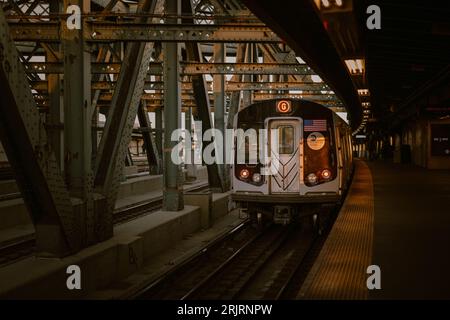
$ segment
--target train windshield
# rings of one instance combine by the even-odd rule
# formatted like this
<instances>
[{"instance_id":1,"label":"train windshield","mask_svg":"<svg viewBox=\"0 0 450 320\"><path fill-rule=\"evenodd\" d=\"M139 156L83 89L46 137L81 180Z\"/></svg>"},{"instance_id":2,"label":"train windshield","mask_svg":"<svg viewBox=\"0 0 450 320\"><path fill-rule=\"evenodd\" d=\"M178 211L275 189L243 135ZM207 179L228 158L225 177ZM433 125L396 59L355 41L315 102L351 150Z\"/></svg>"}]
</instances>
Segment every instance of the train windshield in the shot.
<instances>
[{"instance_id":1,"label":"train windshield","mask_svg":"<svg viewBox=\"0 0 450 320\"><path fill-rule=\"evenodd\" d=\"M294 128L290 125L280 125L278 128L278 136L279 150L279 154L292 154L294 151Z\"/></svg>"}]
</instances>

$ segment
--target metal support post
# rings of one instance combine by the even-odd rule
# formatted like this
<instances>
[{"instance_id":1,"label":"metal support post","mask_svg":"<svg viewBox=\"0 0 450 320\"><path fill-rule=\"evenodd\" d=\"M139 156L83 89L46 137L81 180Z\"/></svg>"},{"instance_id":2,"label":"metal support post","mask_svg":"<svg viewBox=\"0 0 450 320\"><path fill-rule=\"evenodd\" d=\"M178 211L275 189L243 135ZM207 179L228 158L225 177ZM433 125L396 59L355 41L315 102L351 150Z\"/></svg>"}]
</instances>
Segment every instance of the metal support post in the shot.
<instances>
[{"instance_id":1,"label":"metal support post","mask_svg":"<svg viewBox=\"0 0 450 320\"><path fill-rule=\"evenodd\" d=\"M49 74L47 77L47 88L49 96L49 112L46 121L47 131L49 135L49 142L51 147L54 152L57 163L61 170L64 170L64 154L63 143L64 139L63 132L63 120L64 114L62 97L61 92L62 86L61 75L57 74ZM46 61L50 63L59 62L60 46L58 43L53 45L49 44L44 47L47 49L46 57ZM49 4L50 13L58 13L61 11L62 7L59 1L51 0Z\"/></svg>"},{"instance_id":2,"label":"metal support post","mask_svg":"<svg viewBox=\"0 0 450 320\"><path fill-rule=\"evenodd\" d=\"M64 19L62 25L63 35L64 71L64 171L67 185L70 195L83 203L81 213L82 226L81 235L83 246L95 242L95 223L93 199L92 168L92 138L91 134L92 126L91 93L91 58L87 43L83 39L83 30L69 29ZM90 13L90 0L64 0L64 10L71 5L78 5L82 13Z\"/></svg>"},{"instance_id":3,"label":"metal support post","mask_svg":"<svg viewBox=\"0 0 450 320\"><path fill-rule=\"evenodd\" d=\"M196 178L196 165L194 162L195 152L193 143L194 133L192 129L192 107L190 107L186 110L185 115L185 127L187 131L190 134L186 137L189 139L186 143L186 152L190 154L190 158L191 162L190 163L186 165L187 173L187 180L195 180Z\"/></svg>"},{"instance_id":4,"label":"metal support post","mask_svg":"<svg viewBox=\"0 0 450 320\"><path fill-rule=\"evenodd\" d=\"M99 213L98 222L98 235L100 239L105 239L113 235L113 212L123 174L124 163L141 98L153 47L153 43L131 43L127 47L120 71L108 114L103 136L100 143L97 156L95 178L95 189L106 197L107 207L103 212ZM162 0L142 0L138 6L138 13L162 14ZM137 17L136 22L145 23L155 20L155 18Z\"/></svg>"},{"instance_id":5,"label":"metal support post","mask_svg":"<svg viewBox=\"0 0 450 320\"><path fill-rule=\"evenodd\" d=\"M164 97L164 106L165 110L164 115L164 147L163 151L164 167L164 191L163 206L165 211L177 211L182 210L184 206L180 170L180 165L173 162L172 155L173 148L178 144L178 141L171 141L171 136L173 132L181 127L181 92L180 69L180 48L178 43L163 43L163 51L164 55L163 59ZM179 0L166 0L165 7L165 13L168 15L178 15L181 8ZM177 23L177 19L167 19L166 23Z\"/></svg>"},{"instance_id":6,"label":"metal support post","mask_svg":"<svg viewBox=\"0 0 450 320\"><path fill-rule=\"evenodd\" d=\"M225 75L214 75L213 80L214 108L214 127L221 133L223 138L222 141L215 141L216 144L215 149L216 160L217 159L223 162L218 164L218 169L220 178L223 182L223 186L226 191L228 188L228 179L226 179L224 162L225 160L225 149L226 143L225 136ZM224 63L226 56L226 48L224 44L214 44L214 63Z\"/></svg>"},{"instance_id":7,"label":"metal support post","mask_svg":"<svg viewBox=\"0 0 450 320\"><path fill-rule=\"evenodd\" d=\"M155 111L155 127L156 133L155 133L157 149L160 158L162 158L163 140L163 127L164 129L163 120L163 107L157 107Z\"/></svg>"},{"instance_id":8,"label":"metal support post","mask_svg":"<svg viewBox=\"0 0 450 320\"><path fill-rule=\"evenodd\" d=\"M147 107L142 103L138 110L138 119L140 126L142 130L142 136L144 144L146 154L149 166L149 170L150 174L159 174L161 171L161 162L157 148L155 140L151 132L151 125L150 120L148 116Z\"/></svg>"},{"instance_id":9,"label":"metal support post","mask_svg":"<svg viewBox=\"0 0 450 320\"><path fill-rule=\"evenodd\" d=\"M202 123L202 135L212 127L211 122L210 107L207 84L203 74L196 74L191 76L192 86L197 107L197 113L198 117ZM219 173L217 164L215 163L207 165L209 187L213 190L223 191L223 185ZM187 60L198 62L203 62L203 59L199 45L197 43L189 42L185 44L187 53ZM182 7L183 14L193 14L192 6L190 0L183 0L183 9ZM183 23L193 23L192 19L183 19ZM202 144L204 149L207 144Z\"/></svg>"},{"instance_id":10,"label":"metal support post","mask_svg":"<svg viewBox=\"0 0 450 320\"><path fill-rule=\"evenodd\" d=\"M0 121L0 137L9 161L15 172L15 177L35 227L36 245L38 253L49 255L63 256L78 250L81 246L80 221L74 214L71 202L54 155L48 147L48 141L46 131L42 123L26 77L25 71L14 43L9 35L9 28L3 11L0 6L0 60Z\"/></svg>"}]
</instances>

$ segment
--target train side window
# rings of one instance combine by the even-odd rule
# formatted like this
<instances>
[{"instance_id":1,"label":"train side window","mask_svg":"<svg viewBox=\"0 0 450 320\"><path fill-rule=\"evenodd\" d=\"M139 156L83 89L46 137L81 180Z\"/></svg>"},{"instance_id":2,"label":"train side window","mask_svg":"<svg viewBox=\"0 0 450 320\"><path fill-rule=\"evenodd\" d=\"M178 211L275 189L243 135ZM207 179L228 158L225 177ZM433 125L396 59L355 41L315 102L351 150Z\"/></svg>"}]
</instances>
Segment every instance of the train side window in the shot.
<instances>
[{"instance_id":1,"label":"train side window","mask_svg":"<svg viewBox=\"0 0 450 320\"><path fill-rule=\"evenodd\" d=\"M293 126L282 125L278 127L279 150L279 154L292 154L294 151L295 143L294 134L295 134Z\"/></svg>"}]
</instances>

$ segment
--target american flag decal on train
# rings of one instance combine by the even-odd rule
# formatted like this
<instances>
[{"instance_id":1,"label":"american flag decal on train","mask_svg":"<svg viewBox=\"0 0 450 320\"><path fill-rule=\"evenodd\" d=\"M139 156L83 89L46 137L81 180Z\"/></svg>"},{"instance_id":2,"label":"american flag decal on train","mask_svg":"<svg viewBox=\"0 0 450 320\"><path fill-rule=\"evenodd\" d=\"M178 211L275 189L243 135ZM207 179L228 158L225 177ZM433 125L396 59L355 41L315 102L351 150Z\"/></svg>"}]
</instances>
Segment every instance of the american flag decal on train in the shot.
<instances>
[{"instance_id":1,"label":"american flag decal on train","mask_svg":"<svg viewBox=\"0 0 450 320\"><path fill-rule=\"evenodd\" d=\"M318 131L326 131L327 129L327 120L304 120L304 130L305 132Z\"/></svg>"}]
</instances>

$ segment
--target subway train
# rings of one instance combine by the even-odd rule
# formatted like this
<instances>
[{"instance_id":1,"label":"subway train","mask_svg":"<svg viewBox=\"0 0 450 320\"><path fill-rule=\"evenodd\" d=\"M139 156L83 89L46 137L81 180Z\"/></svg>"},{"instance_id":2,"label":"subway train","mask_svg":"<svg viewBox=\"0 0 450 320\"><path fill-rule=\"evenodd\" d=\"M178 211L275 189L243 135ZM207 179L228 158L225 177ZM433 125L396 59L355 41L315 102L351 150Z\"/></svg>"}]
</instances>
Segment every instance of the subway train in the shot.
<instances>
[{"instance_id":1,"label":"subway train","mask_svg":"<svg viewBox=\"0 0 450 320\"><path fill-rule=\"evenodd\" d=\"M269 220L277 224L287 224L297 217L309 215L314 216L323 208L340 202L351 181L353 166L351 128L335 112L324 106L310 101L293 99L291 100L270 100L258 102L245 107L237 113L234 119L235 134L233 151L234 161L231 167L232 198L240 209L258 222ZM236 132L252 132L257 132L258 139L250 139L244 134L240 136Z\"/></svg>"}]
</instances>

